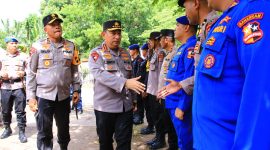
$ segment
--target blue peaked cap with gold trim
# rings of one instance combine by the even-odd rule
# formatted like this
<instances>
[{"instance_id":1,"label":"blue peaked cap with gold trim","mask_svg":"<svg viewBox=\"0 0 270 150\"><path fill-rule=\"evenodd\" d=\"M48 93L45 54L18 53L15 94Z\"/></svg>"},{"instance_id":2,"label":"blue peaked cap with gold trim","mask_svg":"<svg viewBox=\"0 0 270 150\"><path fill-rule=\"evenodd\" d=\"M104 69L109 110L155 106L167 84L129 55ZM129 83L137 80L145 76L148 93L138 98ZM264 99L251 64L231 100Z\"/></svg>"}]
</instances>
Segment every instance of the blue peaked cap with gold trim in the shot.
<instances>
[{"instance_id":1,"label":"blue peaked cap with gold trim","mask_svg":"<svg viewBox=\"0 0 270 150\"><path fill-rule=\"evenodd\" d=\"M12 42L20 42L14 37L7 37L4 39L5 43Z\"/></svg>"}]
</instances>

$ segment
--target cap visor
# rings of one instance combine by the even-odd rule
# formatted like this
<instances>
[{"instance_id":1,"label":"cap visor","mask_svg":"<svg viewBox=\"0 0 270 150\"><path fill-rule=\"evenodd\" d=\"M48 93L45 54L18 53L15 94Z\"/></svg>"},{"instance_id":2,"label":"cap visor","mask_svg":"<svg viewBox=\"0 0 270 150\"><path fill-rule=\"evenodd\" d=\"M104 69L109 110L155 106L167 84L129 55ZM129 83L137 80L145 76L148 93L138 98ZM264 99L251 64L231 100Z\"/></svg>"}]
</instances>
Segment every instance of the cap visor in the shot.
<instances>
[{"instance_id":1,"label":"cap visor","mask_svg":"<svg viewBox=\"0 0 270 150\"><path fill-rule=\"evenodd\" d=\"M121 30L123 29L121 28L111 28L106 30L108 30L108 31Z\"/></svg>"}]
</instances>

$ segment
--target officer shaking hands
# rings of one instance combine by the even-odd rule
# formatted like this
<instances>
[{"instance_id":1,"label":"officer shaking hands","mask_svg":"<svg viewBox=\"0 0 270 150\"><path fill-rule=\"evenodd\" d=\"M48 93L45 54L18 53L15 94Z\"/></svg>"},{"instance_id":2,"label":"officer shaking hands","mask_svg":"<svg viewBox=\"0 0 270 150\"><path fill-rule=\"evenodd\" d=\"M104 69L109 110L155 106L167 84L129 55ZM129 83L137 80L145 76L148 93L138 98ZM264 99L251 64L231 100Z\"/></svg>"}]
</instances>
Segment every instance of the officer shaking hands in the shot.
<instances>
[{"instance_id":1,"label":"officer shaking hands","mask_svg":"<svg viewBox=\"0 0 270 150\"><path fill-rule=\"evenodd\" d=\"M116 149L121 150L131 150L131 144L133 120L133 100L136 100L136 95L133 91L139 94L140 93L144 92L145 88L144 84L138 81L141 77L132 78L132 73L131 58L128 52L120 47L122 35L121 34L122 31L121 22L117 20L110 20L103 23L103 30L101 34L104 40L104 42L99 46L93 49L89 57L89 68L94 77L94 107L95 111L97 132L99 137L100 150L113 150L113 135L117 144Z\"/></svg>"},{"instance_id":2,"label":"officer shaking hands","mask_svg":"<svg viewBox=\"0 0 270 150\"><path fill-rule=\"evenodd\" d=\"M78 66L80 63L78 52L73 42L67 40L62 37L62 28L61 24L63 20L59 18L57 14L50 14L43 18L44 31L46 32L47 38L40 40L33 44L30 53L29 67L27 73L27 98L29 101L29 106L32 111L37 112L36 115L38 134L37 139L37 149L53 149L53 132L52 134L53 117L55 118L57 129L58 127L58 140L61 150L66 150L70 141L69 126L70 100L70 85L72 84L74 93L73 96L73 102L77 104L78 98L78 90L80 86L80 77L78 71Z\"/></svg>"}]
</instances>

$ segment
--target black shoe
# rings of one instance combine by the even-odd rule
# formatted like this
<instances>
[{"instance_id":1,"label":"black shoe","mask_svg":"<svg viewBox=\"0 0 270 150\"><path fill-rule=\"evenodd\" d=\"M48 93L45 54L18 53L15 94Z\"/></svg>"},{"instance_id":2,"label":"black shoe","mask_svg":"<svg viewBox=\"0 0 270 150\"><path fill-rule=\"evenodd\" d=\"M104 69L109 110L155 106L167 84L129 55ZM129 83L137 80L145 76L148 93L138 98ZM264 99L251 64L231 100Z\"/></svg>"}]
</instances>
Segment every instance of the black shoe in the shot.
<instances>
[{"instance_id":1,"label":"black shoe","mask_svg":"<svg viewBox=\"0 0 270 150\"><path fill-rule=\"evenodd\" d=\"M80 114L83 114L83 110L80 110Z\"/></svg>"},{"instance_id":2,"label":"black shoe","mask_svg":"<svg viewBox=\"0 0 270 150\"><path fill-rule=\"evenodd\" d=\"M25 135L25 129L19 129L19 139L21 143L26 143L27 141L27 137Z\"/></svg>"},{"instance_id":3,"label":"black shoe","mask_svg":"<svg viewBox=\"0 0 270 150\"><path fill-rule=\"evenodd\" d=\"M63 150L67 150L68 146L65 144L58 144L60 145L60 149Z\"/></svg>"},{"instance_id":4,"label":"black shoe","mask_svg":"<svg viewBox=\"0 0 270 150\"><path fill-rule=\"evenodd\" d=\"M157 141L157 138L155 137L151 140L146 142L146 144L150 146L151 145Z\"/></svg>"},{"instance_id":5,"label":"black shoe","mask_svg":"<svg viewBox=\"0 0 270 150\"><path fill-rule=\"evenodd\" d=\"M143 135L147 135L150 134L155 133L154 128L153 127L149 127L149 126L145 128L142 128L140 133Z\"/></svg>"},{"instance_id":6,"label":"black shoe","mask_svg":"<svg viewBox=\"0 0 270 150\"><path fill-rule=\"evenodd\" d=\"M163 148L166 146L165 141L166 140L160 141L162 140L156 140L156 142L154 142L154 143L150 145L150 149L153 150Z\"/></svg>"},{"instance_id":7,"label":"black shoe","mask_svg":"<svg viewBox=\"0 0 270 150\"><path fill-rule=\"evenodd\" d=\"M8 137L12 134L12 130L11 130L10 126L6 126L5 129L0 138L3 139L7 138Z\"/></svg>"},{"instance_id":8,"label":"black shoe","mask_svg":"<svg viewBox=\"0 0 270 150\"><path fill-rule=\"evenodd\" d=\"M133 124L138 125L143 123L143 120L141 118L137 117L133 119Z\"/></svg>"}]
</instances>

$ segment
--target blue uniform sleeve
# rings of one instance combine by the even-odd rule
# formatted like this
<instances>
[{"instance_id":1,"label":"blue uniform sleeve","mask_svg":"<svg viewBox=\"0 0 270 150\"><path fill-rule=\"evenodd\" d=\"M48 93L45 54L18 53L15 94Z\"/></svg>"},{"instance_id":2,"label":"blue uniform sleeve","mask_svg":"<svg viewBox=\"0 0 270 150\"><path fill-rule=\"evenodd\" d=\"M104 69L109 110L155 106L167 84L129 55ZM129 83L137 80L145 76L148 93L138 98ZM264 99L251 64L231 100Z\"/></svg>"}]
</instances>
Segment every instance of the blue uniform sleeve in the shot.
<instances>
[{"instance_id":1,"label":"blue uniform sleeve","mask_svg":"<svg viewBox=\"0 0 270 150\"><path fill-rule=\"evenodd\" d=\"M194 49L194 47L189 47L185 50L185 54L181 56L183 57L182 59L184 63L185 68L184 79L186 79L194 75L194 57L192 53ZM191 108L192 100L192 95L189 95L182 90L183 93L182 96L181 96L177 107L183 111L185 111ZM195 46L195 43L194 44Z\"/></svg>"},{"instance_id":2,"label":"blue uniform sleeve","mask_svg":"<svg viewBox=\"0 0 270 150\"><path fill-rule=\"evenodd\" d=\"M269 8L270 4L270 0L254 0L247 3L241 12L241 16L239 18L235 32L236 41L239 59L245 78L243 87L241 103L236 128L233 149L270 149L270 116L269 118L270 110L270 70L268 65L270 65L270 29L269 31L270 12Z\"/></svg>"}]
</instances>

